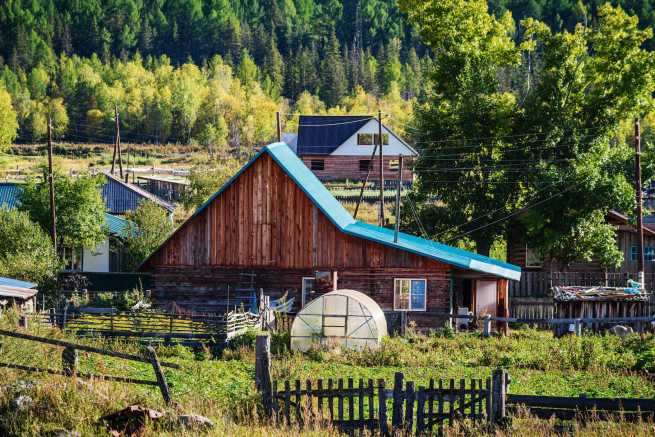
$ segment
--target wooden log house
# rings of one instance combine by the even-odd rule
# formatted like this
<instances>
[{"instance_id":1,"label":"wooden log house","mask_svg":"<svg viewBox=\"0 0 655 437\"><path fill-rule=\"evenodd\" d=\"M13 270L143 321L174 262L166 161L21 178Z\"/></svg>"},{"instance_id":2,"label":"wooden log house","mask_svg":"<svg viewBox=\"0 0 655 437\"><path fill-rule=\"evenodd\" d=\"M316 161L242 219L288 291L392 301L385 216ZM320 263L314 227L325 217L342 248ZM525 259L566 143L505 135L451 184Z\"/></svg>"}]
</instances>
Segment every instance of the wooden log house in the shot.
<instances>
[{"instance_id":1,"label":"wooden log house","mask_svg":"<svg viewBox=\"0 0 655 437\"><path fill-rule=\"evenodd\" d=\"M521 272L519 267L466 251L403 233L395 240L394 231L354 220L351 216L285 143L276 143L265 147L200 208L159 248L140 267L140 271L151 272L153 277L152 296L158 306L173 302L184 308L200 312L218 312L237 304L244 293L251 296L261 290L275 298L285 295L295 298L295 311L319 294L335 289L354 289L370 295L388 313L397 315L403 312L421 327L442 327L449 313L456 312L458 303L466 301L474 313L489 313L501 316L506 315L508 280L519 280Z\"/></svg>"}]
</instances>

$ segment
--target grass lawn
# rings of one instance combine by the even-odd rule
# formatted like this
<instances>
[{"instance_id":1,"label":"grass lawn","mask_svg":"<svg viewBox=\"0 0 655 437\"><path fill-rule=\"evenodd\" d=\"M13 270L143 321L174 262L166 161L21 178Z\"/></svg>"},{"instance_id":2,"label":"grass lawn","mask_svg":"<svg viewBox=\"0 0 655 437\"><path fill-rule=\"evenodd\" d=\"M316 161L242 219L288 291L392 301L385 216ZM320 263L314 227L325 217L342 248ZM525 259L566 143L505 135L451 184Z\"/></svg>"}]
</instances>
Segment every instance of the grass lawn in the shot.
<instances>
[{"instance_id":1,"label":"grass lawn","mask_svg":"<svg viewBox=\"0 0 655 437\"><path fill-rule=\"evenodd\" d=\"M272 371L274 379L361 378L385 378L390 385L395 371L405 372L406 379L423 383L432 378L487 377L498 364L507 367L512 379L509 392L527 394L618 397L655 397L655 384L648 374L655 365L655 340L654 336L636 337L624 341L612 336L554 339L550 334L533 330L518 330L503 338L481 339L478 334L436 335L388 339L378 351L350 352L314 351L306 355L283 353L274 357ZM57 429L74 429L85 435L103 435L104 429L96 424L99 417L135 403L171 413L175 411L205 415L216 422L216 429L206 432L182 430L165 420L147 426L146 435L296 435L299 431L291 432L265 425L258 418L258 400L254 390L254 353L249 345L254 333L241 339L242 346L226 351L221 359L210 359L209 351L194 351L181 347L162 347L157 350L161 359L180 364L181 370L165 369L177 407L165 407L157 388L98 381L88 384L57 376L26 373L18 370L0 369L0 435L42 435ZM0 361L61 369L61 348L12 338L3 337ZM149 365L80 352L80 371L151 379L155 378ZM638 424L597 422L576 430L575 435L652 435L652 424ZM108 342L90 339L80 340L47 328L30 328L34 334L56 337L138 354L142 346L128 342ZM554 432L552 424L532 419L517 420L508 434L521 435L523 430L536 430L545 435ZM17 410L11 403L21 393L34 398L34 403L25 410ZM303 431L307 435L335 435L333 430ZM451 434L482 434L484 430L455 430ZM5 315L0 323L3 328L15 328ZM34 387L25 389L19 381L36 381ZM274 347L282 343L275 339Z\"/></svg>"}]
</instances>

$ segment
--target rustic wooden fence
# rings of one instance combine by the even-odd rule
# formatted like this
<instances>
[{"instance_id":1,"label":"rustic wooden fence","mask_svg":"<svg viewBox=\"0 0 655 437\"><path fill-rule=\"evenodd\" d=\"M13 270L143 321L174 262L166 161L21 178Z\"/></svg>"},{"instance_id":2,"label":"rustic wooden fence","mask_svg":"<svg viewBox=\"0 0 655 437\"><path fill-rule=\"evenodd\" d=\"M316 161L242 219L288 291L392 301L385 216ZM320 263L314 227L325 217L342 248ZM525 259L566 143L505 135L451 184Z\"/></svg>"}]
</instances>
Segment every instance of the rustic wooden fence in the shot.
<instances>
[{"instance_id":1,"label":"rustic wooden fence","mask_svg":"<svg viewBox=\"0 0 655 437\"><path fill-rule=\"evenodd\" d=\"M170 391L162 367L177 369L181 368L177 364L159 361L154 349L150 346L146 348L147 356L142 356L88 346L45 337L41 337L19 332L6 330L0 330L0 336L5 336L62 347L62 370L29 366L16 363L0 362L1 367L25 371L61 375L70 377L74 376L87 379L98 379L133 384L156 386L160 389L163 399L168 405L171 401ZM152 366L156 379L155 381L138 379L119 376L84 373L78 372L79 358L78 350L137 362L147 363Z\"/></svg>"},{"instance_id":2,"label":"rustic wooden fence","mask_svg":"<svg viewBox=\"0 0 655 437\"><path fill-rule=\"evenodd\" d=\"M604 420L611 420L619 417L627 421L645 420L652 421L655 417L655 400L651 399L616 398L590 398L583 395L578 397L561 397L508 394L506 403L508 412L514 413L524 407L534 416L544 419L549 419L553 417L563 420L571 420L575 419L583 421L593 417Z\"/></svg>"},{"instance_id":3,"label":"rustic wooden fence","mask_svg":"<svg viewBox=\"0 0 655 437\"><path fill-rule=\"evenodd\" d=\"M495 370L491 379L430 380L426 385L417 385L412 381L405 381L403 373L395 373L393 388L387 388L385 379L359 379L356 384L353 378L306 380L303 384L300 380L272 381L270 374L270 337L261 335L257 339L256 362L256 385L261 395L265 411L275 420L285 425L305 426L316 423L330 424L347 433L366 430L378 432L382 435L391 435L400 431L417 435L430 434L458 421L468 419L474 422L502 422L505 418L505 401L508 379L506 370Z\"/></svg>"},{"instance_id":4,"label":"rustic wooden fence","mask_svg":"<svg viewBox=\"0 0 655 437\"><path fill-rule=\"evenodd\" d=\"M56 312L52 310L32 315L32 320L68 331L82 337L134 338L150 342L162 342L166 344L180 344L188 346L199 346L206 343L223 344L249 329L259 327L261 323L259 316L248 312L231 312L224 315L190 315L153 312L118 312L108 309L104 311Z\"/></svg>"}]
</instances>

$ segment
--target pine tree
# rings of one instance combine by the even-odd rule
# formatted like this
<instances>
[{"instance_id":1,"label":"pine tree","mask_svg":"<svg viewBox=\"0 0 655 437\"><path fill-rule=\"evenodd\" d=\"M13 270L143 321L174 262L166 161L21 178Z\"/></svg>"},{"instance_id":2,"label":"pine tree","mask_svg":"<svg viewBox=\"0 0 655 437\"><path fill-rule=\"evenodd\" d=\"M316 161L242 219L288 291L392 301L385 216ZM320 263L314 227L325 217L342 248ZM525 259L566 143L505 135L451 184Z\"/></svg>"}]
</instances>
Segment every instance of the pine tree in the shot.
<instances>
[{"instance_id":1,"label":"pine tree","mask_svg":"<svg viewBox=\"0 0 655 437\"><path fill-rule=\"evenodd\" d=\"M347 82L344 65L344 61L342 57L338 40L334 31L331 35L327 46L324 50L325 55L321 63L321 73L322 83L320 95L323 101L329 106L336 106L344 95L346 94Z\"/></svg>"}]
</instances>

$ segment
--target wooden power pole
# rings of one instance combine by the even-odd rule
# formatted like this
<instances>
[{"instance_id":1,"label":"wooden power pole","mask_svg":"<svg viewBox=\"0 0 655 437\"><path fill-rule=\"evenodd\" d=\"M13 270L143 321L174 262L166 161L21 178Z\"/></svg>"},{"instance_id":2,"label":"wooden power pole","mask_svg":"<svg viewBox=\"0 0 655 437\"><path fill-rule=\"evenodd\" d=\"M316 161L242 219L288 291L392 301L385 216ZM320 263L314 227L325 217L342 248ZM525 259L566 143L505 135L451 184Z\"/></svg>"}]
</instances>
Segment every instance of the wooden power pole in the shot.
<instances>
[{"instance_id":1,"label":"wooden power pole","mask_svg":"<svg viewBox=\"0 0 655 437\"><path fill-rule=\"evenodd\" d=\"M49 192L51 227L50 232L55 252L57 254L57 242L56 219L55 194L54 186L53 163L52 126L51 116L48 116L47 132L48 150L48 176Z\"/></svg>"},{"instance_id":2,"label":"wooden power pole","mask_svg":"<svg viewBox=\"0 0 655 437\"><path fill-rule=\"evenodd\" d=\"M394 242L397 242L400 230L400 217L401 199L401 195L403 179L403 174L402 176L403 168L403 155L399 153L398 160L398 177L396 197L396 212L395 225Z\"/></svg>"},{"instance_id":3,"label":"wooden power pole","mask_svg":"<svg viewBox=\"0 0 655 437\"><path fill-rule=\"evenodd\" d=\"M277 137L277 141L280 142L281 142L282 138L282 133L280 116L280 112L278 110L276 113L276 119Z\"/></svg>"},{"instance_id":4,"label":"wooden power pole","mask_svg":"<svg viewBox=\"0 0 655 437\"><path fill-rule=\"evenodd\" d=\"M118 155L119 168L119 172L121 179L123 178L122 157L121 147L120 140L120 127L119 114L117 104L115 104L115 138L113 154L111 172L112 176L115 172L115 167L117 155Z\"/></svg>"},{"instance_id":5,"label":"wooden power pole","mask_svg":"<svg viewBox=\"0 0 655 437\"><path fill-rule=\"evenodd\" d=\"M635 166L635 182L636 204L637 227L638 237L638 279L643 289L644 283L644 244L643 221L643 206L642 191L641 168L641 142L640 123L638 118L636 117L634 127Z\"/></svg>"},{"instance_id":6,"label":"wooden power pole","mask_svg":"<svg viewBox=\"0 0 655 437\"><path fill-rule=\"evenodd\" d=\"M378 133L379 155L380 160L379 164L379 168L380 200L379 223L381 227L385 225L384 208L384 169L382 128L382 114L380 109L378 112Z\"/></svg>"}]
</instances>

